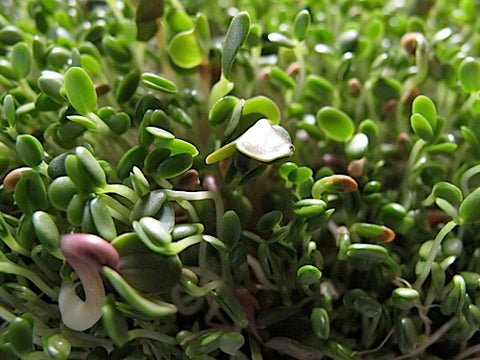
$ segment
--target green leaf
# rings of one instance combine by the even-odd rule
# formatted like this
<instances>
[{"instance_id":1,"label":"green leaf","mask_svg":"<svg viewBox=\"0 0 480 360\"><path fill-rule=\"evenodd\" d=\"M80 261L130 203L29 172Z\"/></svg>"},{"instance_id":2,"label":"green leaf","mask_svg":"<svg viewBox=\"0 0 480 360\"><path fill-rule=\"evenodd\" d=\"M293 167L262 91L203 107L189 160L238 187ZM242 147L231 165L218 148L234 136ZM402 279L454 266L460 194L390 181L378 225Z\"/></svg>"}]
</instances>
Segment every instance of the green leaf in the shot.
<instances>
[{"instance_id":1,"label":"green leaf","mask_svg":"<svg viewBox=\"0 0 480 360\"><path fill-rule=\"evenodd\" d=\"M82 223L84 208L89 205L86 203L89 199L89 194L81 193L76 193L71 199L68 205L67 210L67 218L70 224L76 226L80 226Z\"/></svg>"},{"instance_id":2,"label":"green leaf","mask_svg":"<svg viewBox=\"0 0 480 360\"><path fill-rule=\"evenodd\" d=\"M22 135L17 136L15 144L15 149L22 160L25 164L31 167L35 167L41 164L44 158L44 150L42 144L34 136L22 134Z\"/></svg>"},{"instance_id":3,"label":"green leaf","mask_svg":"<svg viewBox=\"0 0 480 360\"><path fill-rule=\"evenodd\" d=\"M319 215L324 213L328 205L323 200L315 199L302 199L294 204L293 211L297 216L304 217Z\"/></svg>"},{"instance_id":4,"label":"green leaf","mask_svg":"<svg viewBox=\"0 0 480 360\"><path fill-rule=\"evenodd\" d=\"M217 341L219 347L221 351L232 356L235 356L236 352L244 345L245 341L244 337L239 333L233 331L224 333L219 337Z\"/></svg>"},{"instance_id":5,"label":"green leaf","mask_svg":"<svg viewBox=\"0 0 480 360\"><path fill-rule=\"evenodd\" d=\"M280 111L277 105L270 99L264 96L258 96L249 99L245 101L242 111L242 115L259 114L268 119L274 124L276 125L280 123Z\"/></svg>"},{"instance_id":6,"label":"green leaf","mask_svg":"<svg viewBox=\"0 0 480 360\"><path fill-rule=\"evenodd\" d=\"M465 281L462 276L458 275L454 275L451 282L453 286L450 290L445 296L441 303L440 308L440 312L444 315L450 315L454 313L459 313L462 309L465 300L466 290L466 286Z\"/></svg>"},{"instance_id":7,"label":"green leaf","mask_svg":"<svg viewBox=\"0 0 480 360\"><path fill-rule=\"evenodd\" d=\"M51 254L56 257L60 259L64 258L60 251L60 234L57 226L52 216L45 212L41 211L36 211L32 217L32 221L34 229L36 236L45 249Z\"/></svg>"},{"instance_id":8,"label":"green leaf","mask_svg":"<svg viewBox=\"0 0 480 360\"><path fill-rule=\"evenodd\" d=\"M226 79L229 79L231 75L231 70L236 57L240 49L247 38L250 26L250 15L246 12L239 12L232 20L227 31L222 50L222 58L221 62L222 74Z\"/></svg>"},{"instance_id":9,"label":"green leaf","mask_svg":"<svg viewBox=\"0 0 480 360\"><path fill-rule=\"evenodd\" d=\"M26 43L22 42L16 44L12 49L11 58L11 63L12 69L16 76L18 80L25 78L30 73L32 56L29 48Z\"/></svg>"},{"instance_id":10,"label":"green leaf","mask_svg":"<svg viewBox=\"0 0 480 360\"><path fill-rule=\"evenodd\" d=\"M313 171L308 167L304 166L300 167L298 167L289 172L288 177L288 181L294 184L300 184L306 181L313 175Z\"/></svg>"},{"instance_id":11,"label":"green leaf","mask_svg":"<svg viewBox=\"0 0 480 360\"><path fill-rule=\"evenodd\" d=\"M67 338L60 334L46 334L42 336L42 342L44 351L53 359L60 360L67 360L71 352L71 343Z\"/></svg>"},{"instance_id":12,"label":"green leaf","mask_svg":"<svg viewBox=\"0 0 480 360\"><path fill-rule=\"evenodd\" d=\"M112 36L108 35L102 38L102 47L106 54L116 61L120 63L127 63L131 61L133 56L131 50L123 42Z\"/></svg>"},{"instance_id":13,"label":"green leaf","mask_svg":"<svg viewBox=\"0 0 480 360\"><path fill-rule=\"evenodd\" d=\"M369 140L368 136L363 133L356 133L345 145L345 152L350 158L354 159L358 159L362 158L365 154L368 148Z\"/></svg>"},{"instance_id":14,"label":"green leaf","mask_svg":"<svg viewBox=\"0 0 480 360\"><path fill-rule=\"evenodd\" d=\"M40 176L36 171L28 170L22 172L22 177L15 187L14 194L15 203L21 211L27 214L33 214L34 211L39 210L46 210L48 204L47 193L44 182Z\"/></svg>"},{"instance_id":15,"label":"green leaf","mask_svg":"<svg viewBox=\"0 0 480 360\"><path fill-rule=\"evenodd\" d=\"M138 222L134 222L133 226L135 231L141 240L145 243L151 242L158 247L164 247L172 242L172 238L166 227L158 220L151 217L142 217ZM141 239L146 235L147 239Z\"/></svg>"},{"instance_id":16,"label":"green leaf","mask_svg":"<svg viewBox=\"0 0 480 360\"><path fill-rule=\"evenodd\" d=\"M311 18L310 14L308 10L304 9L299 12L296 16L294 22L294 35L297 40L300 41L304 40L306 34L309 28L311 20Z\"/></svg>"},{"instance_id":17,"label":"green leaf","mask_svg":"<svg viewBox=\"0 0 480 360\"><path fill-rule=\"evenodd\" d=\"M117 172L118 176L122 179L126 178L132 170L134 166L140 167L141 168L148 153L144 146L134 146L128 150L121 158L117 166Z\"/></svg>"},{"instance_id":18,"label":"green leaf","mask_svg":"<svg viewBox=\"0 0 480 360\"><path fill-rule=\"evenodd\" d=\"M16 120L15 107L15 102L14 98L11 94L7 94L4 99L3 102L5 116L10 127L14 127L15 125Z\"/></svg>"},{"instance_id":19,"label":"green leaf","mask_svg":"<svg viewBox=\"0 0 480 360\"><path fill-rule=\"evenodd\" d=\"M235 107L240 100L234 96L225 96L218 100L212 107L209 112L208 120L211 125L218 125L224 122L232 116L232 113Z\"/></svg>"},{"instance_id":20,"label":"green leaf","mask_svg":"<svg viewBox=\"0 0 480 360\"><path fill-rule=\"evenodd\" d=\"M316 307L312 310L310 318L312 330L315 335L320 338L325 340L328 339L330 332L330 321L328 313L324 308L320 307Z\"/></svg>"},{"instance_id":21,"label":"green leaf","mask_svg":"<svg viewBox=\"0 0 480 360\"><path fill-rule=\"evenodd\" d=\"M58 177L51 182L48 189L48 195L51 203L55 207L61 210L66 211L69 204L75 194L78 193L79 189L70 179L68 176L62 176Z\"/></svg>"},{"instance_id":22,"label":"green leaf","mask_svg":"<svg viewBox=\"0 0 480 360\"><path fill-rule=\"evenodd\" d=\"M193 31L195 35L202 50L203 54L208 54L210 47L210 28L207 17L204 14L200 13L196 15L197 17Z\"/></svg>"},{"instance_id":23,"label":"green leaf","mask_svg":"<svg viewBox=\"0 0 480 360\"><path fill-rule=\"evenodd\" d=\"M184 140L178 139L162 139L155 142L162 148L168 149L170 151L170 155L184 154L188 154L195 158L199 153L198 149L191 143Z\"/></svg>"},{"instance_id":24,"label":"green leaf","mask_svg":"<svg viewBox=\"0 0 480 360\"><path fill-rule=\"evenodd\" d=\"M33 324L28 320L21 317L16 317L14 321L10 323L8 327L8 331L6 332L8 340L17 355L23 358L28 354L34 351L33 336Z\"/></svg>"},{"instance_id":25,"label":"green leaf","mask_svg":"<svg viewBox=\"0 0 480 360\"><path fill-rule=\"evenodd\" d=\"M64 76L57 72L48 70L44 70L41 74L37 81L38 86L42 92L49 96L53 100L60 104L64 104L67 100L61 95L61 90L64 84Z\"/></svg>"},{"instance_id":26,"label":"green leaf","mask_svg":"<svg viewBox=\"0 0 480 360\"><path fill-rule=\"evenodd\" d=\"M148 193L136 202L131 212L130 217L131 220L138 220L143 217L156 217L162 207L166 203L167 198L164 192L160 190L156 190Z\"/></svg>"},{"instance_id":27,"label":"green leaf","mask_svg":"<svg viewBox=\"0 0 480 360\"><path fill-rule=\"evenodd\" d=\"M480 204L480 187L478 187L473 191L464 199L460 205L459 210L459 214L462 224L466 224L480 221L480 213L478 210L478 204Z\"/></svg>"},{"instance_id":28,"label":"green leaf","mask_svg":"<svg viewBox=\"0 0 480 360\"><path fill-rule=\"evenodd\" d=\"M271 42L279 46L284 47L291 49L295 47L295 44L293 40L288 37L280 33L274 32L269 34L268 33L267 39Z\"/></svg>"},{"instance_id":29,"label":"green leaf","mask_svg":"<svg viewBox=\"0 0 480 360\"><path fill-rule=\"evenodd\" d=\"M97 186L84 167L81 163L77 156L70 154L65 158L65 167L67 175L76 186L84 191L89 193L97 191Z\"/></svg>"},{"instance_id":30,"label":"green leaf","mask_svg":"<svg viewBox=\"0 0 480 360\"><path fill-rule=\"evenodd\" d=\"M236 142L231 142L218 149L212 153L207 156L205 160L206 164L212 164L218 162L227 158L233 155L236 151Z\"/></svg>"},{"instance_id":31,"label":"green leaf","mask_svg":"<svg viewBox=\"0 0 480 360\"><path fill-rule=\"evenodd\" d=\"M402 310L406 310L410 309L415 306L418 302L420 298L418 291L414 289L406 287L400 287L395 289L392 293L392 301L394 306Z\"/></svg>"},{"instance_id":32,"label":"green leaf","mask_svg":"<svg viewBox=\"0 0 480 360\"><path fill-rule=\"evenodd\" d=\"M240 239L242 230L240 220L236 212L232 210L228 210L223 216L219 238L229 247L227 248L231 249L237 244Z\"/></svg>"},{"instance_id":33,"label":"green leaf","mask_svg":"<svg viewBox=\"0 0 480 360\"><path fill-rule=\"evenodd\" d=\"M105 328L109 336L114 342L116 346L121 347L125 345L128 341L128 325L126 317L117 310L115 306L115 302L112 297L108 297L104 303L102 310L102 320Z\"/></svg>"},{"instance_id":34,"label":"green leaf","mask_svg":"<svg viewBox=\"0 0 480 360\"><path fill-rule=\"evenodd\" d=\"M174 94L178 92L177 86L172 82L158 75L151 73L143 73L141 76L141 80L143 85L149 88L163 92L169 94Z\"/></svg>"},{"instance_id":35,"label":"green leaf","mask_svg":"<svg viewBox=\"0 0 480 360\"><path fill-rule=\"evenodd\" d=\"M106 175L104 169L100 165L91 152L87 148L83 147L77 147L75 151L76 156L87 173L95 185L100 187L106 184Z\"/></svg>"},{"instance_id":36,"label":"green leaf","mask_svg":"<svg viewBox=\"0 0 480 360\"><path fill-rule=\"evenodd\" d=\"M458 77L461 85L464 90L468 93L472 93L476 92L480 90L480 64L475 58L471 57L466 57L460 64L458 68Z\"/></svg>"},{"instance_id":37,"label":"green leaf","mask_svg":"<svg viewBox=\"0 0 480 360\"><path fill-rule=\"evenodd\" d=\"M296 83L295 80L290 77L287 73L277 66L273 66L270 70L270 77L272 80L276 80L276 81L290 89L294 89L296 87Z\"/></svg>"},{"instance_id":38,"label":"green leaf","mask_svg":"<svg viewBox=\"0 0 480 360\"><path fill-rule=\"evenodd\" d=\"M147 131L153 135L155 137L159 139L173 140L175 138L174 134L171 133L163 129L157 127L151 126L147 126L146 128L146 132Z\"/></svg>"},{"instance_id":39,"label":"green leaf","mask_svg":"<svg viewBox=\"0 0 480 360\"><path fill-rule=\"evenodd\" d=\"M168 46L168 53L173 63L183 69L191 69L198 66L203 62L204 56L201 45L194 33L193 30L188 30L177 34L173 37ZM188 51L184 50L188 48Z\"/></svg>"},{"instance_id":40,"label":"green leaf","mask_svg":"<svg viewBox=\"0 0 480 360\"><path fill-rule=\"evenodd\" d=\"M98 125L88 117L79 115L71 115L67 116L67 119L84 127L89 130L94 130L98 129Z\"/></svg>"},{"instance_id":41,"label":"green leaf","mask_svg":"<svg viewBox=\"0 0 480 360\"><path fill-rule=\"evenodd\" d=\"M66 71L64 78L64 88L70 103L81 115L86 115L95 109L97 102L97 96L94 85L85 70L79 67L71 67Z\"/></svg>"},{"instance_id":42,"label":"green leaf","mask_svg":"<svg viewBox=\"0 0 480 360\"><path fill-rule=\"evenodd\" d=\"M163 178L172 178L181 175L191 167L193 163L193 159L191 154L186 153L181 154L173 155L161 163L158 167L156 173L159 176Z\"/></svg>"},{"instance_id":43,"label":"green leaf","mask_svg":"<svg viewBox=\"0 0 480 360\"><path fill-rule=\"evenodd\" d=\"M356 244L349 245L347 249L347 257L352 260L357 260L362 262L366 262L374 264L381 264L387 259L388 255L388 251L383 246L372 244L354 243Z\"/></svg>"},{"instance_id":44,"label":"green leaf","mask_svg":"<svg viewBox=\"0 0 480 360\"><path fill-rule=\"evenodd\" d=\"M171 154L170 150L163 148L159 149L156 149L149 153L146 157L144 161L145 170L150 173L154 173L156 172L158 167L161 163L167 159L168 159Z\"/></svg>"},{"instance_id":45,"label":"green leaf","mask_svg":"<svg viewBox=\"0 0 480 360\"><path fill-rule=\"evenodd\" d=\"M433 129L430 123L425 117L418 113L416 113L411 116L410 121L412 128L417 135L422 139L428 142L434 139L434 134Z\"/></svg>"},{"instance_id":46,"label":"green leaf","mask_svg":"<svg viewBox=\"0 0 480 360\"><path fill-rule=\"evenodd\" d=\"M166 18L166 22L169 28L173 33L177 33L189 30L191 30L194 25L193 21L187 13L176 8L173 8L168 11Z\"/></svg>"},{"instance_id":47,"label":"green leaf","mask_svg":"<svg viewBox=\"0 0 480 360\"><path fill-rule=\"evenodd\" d=\"M428 97L423 95L418 95L414 100L412 106L412 113L417 113L423 116L429 123L432 129L435 130L437 123L437 115L436 108L432 100Z\"/></svg>"},{"instance_id":48,"label":"green leaf","mask_svg":"<svg viewBox=\"0 0 480 360\"><path fill-rule=\"evenodd\" d=\"M108 267L103 267L102 271L104 275L109 281L118 293L135 309L144 315L152 318L156 318L173 315L178 311L175 306L171 304L157 300L152 300L143 296L125 281L125 279L116 271Z\"/></svg>"},{"instance_id":49,"label":"green leaf","mask_svg":"<svg viewBox=\"0 0 480 360\"><path fill-rule=\"evenodd\" d=\"M281 211L277 210L273 210L269 212L262 215L258 221L256 226L258 231L263 232L269 232L271 231L280 224L283 218L283 214Z\"/></svg>"},{"instance_id":50,"label":"green leaf","mask_svg":"<svg viewBox=\"0 0 480 360\"><path fill-rule=\"evenodd\" d=\"M89 204L93 222L96 229L99 235L103 238L110 241L114 239L117 235L115 224L108 208L102 200L97 197L91 200Z\"/></svg>"},{"instance_id":51,"label":"green leaf","mask_svg":"<svg viewBox=\"0 0 480 360\"><path fill-rule=\"evenodd\" d=\"M136 9L135 16L136 23L141 22L148 22L153 21L160 17L163 13L164 9L164 0L140 0Z\"/></svg>"},{"instance_id":52,"label":"green leaf","mask_svg":"<svg viewBox=\"0 0 480 360\"><path fill-rule=\"evenodd\" d=\"M119 83L116 90L115 95L116 98L119 103L124 103L131 99L134 95L137 89L141 79L140 72L137 70L133 70L123 77L123 78Z\"/></svg>"},{"instance_id":53,"label":"green leaf","mask_svg":"<svg viewBox=\"0 0 480 360\"><path fill-rule=\"evenodd\" d=\"M337 141L344 141L348 140L353 136L354 130L354 125L352 120L347 114L342 111L332 107L327 106L322 108L318 111L316 116L317 122L320 127L327 135L329 137Z\"/></svg>"},{"instance_id":54,"label":"green leaf","mask_svg":"<svg viewBox=\"0 0 480 360\"><path fill-rule=\"evenodd\" d=\"M410 318L404 317L399 317L395 324L395 333L397 341L400 351L404 354L409 354L414 350L417 345L418 337L418 333L415 326L413 322Z\"/></svg>"}]
</instances>

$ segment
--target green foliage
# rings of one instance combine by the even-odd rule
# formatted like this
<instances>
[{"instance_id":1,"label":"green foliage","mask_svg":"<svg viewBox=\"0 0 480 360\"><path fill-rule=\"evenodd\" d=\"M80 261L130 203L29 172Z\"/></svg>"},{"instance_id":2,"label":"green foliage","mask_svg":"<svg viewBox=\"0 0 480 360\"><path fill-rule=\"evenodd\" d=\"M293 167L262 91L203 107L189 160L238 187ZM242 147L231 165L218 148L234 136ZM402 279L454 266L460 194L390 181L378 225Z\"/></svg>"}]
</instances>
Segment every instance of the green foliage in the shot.
<instances>
[{"instance_id":1,"label":"green foliage","mask_svg":"<svg viewBox=\"0 0 480 360\"><path fill-rule=\"evenodd\" d=\"M155 359L321 359L477 358L480 323L480 250L478 245L480 189L480 78L478 26L474 1L353 2L345 1L249 1L125 0L87 1L32 0L3 2L0 31L0 286L0 358L11 359ZM73 255L63 241L70 233L90 240L77 243Z\"/></svg>"}]
</instances>

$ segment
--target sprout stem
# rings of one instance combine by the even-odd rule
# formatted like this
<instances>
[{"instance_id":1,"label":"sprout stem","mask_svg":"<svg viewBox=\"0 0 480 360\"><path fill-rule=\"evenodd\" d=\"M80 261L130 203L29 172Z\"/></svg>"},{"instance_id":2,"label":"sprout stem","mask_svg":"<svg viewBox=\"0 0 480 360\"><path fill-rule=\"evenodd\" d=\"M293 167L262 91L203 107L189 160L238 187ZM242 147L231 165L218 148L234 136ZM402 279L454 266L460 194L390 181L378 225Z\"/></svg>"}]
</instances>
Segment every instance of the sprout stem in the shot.
<instances>
[{"instance_id":1,"label":"sprout stem","mask_svg":"<svg viewBox=\"0 0 480 360\"><path fill-rule=\"evenodd\" d=\"M2 306L0 306L0 318L1 318L8 322L11 322L15 320L16 316L7 309Z\"/></svg>"},{"instance_id":2,"label":"sprout stem","mask_svg":"<svg viewBox=\"0 0 480 360\"><path fill-rule=\"evenodd\" d=\"M437 254L440 249L441 243L447 234L453 230L457 225L456 221L451 220L446 224L444 226L439 232L436 237L431 247L429 255L425 263L421 273L417 278L414 284L415 289L419 290L429 274L433 263Z\"/></svg>"},{"instance_id":3,"label":"sprout stem","mask_svg":"<svg viewBox=\"0 0 480 360\"><path fill-rule=\"evenodd\" d=\"M444 324L425 341L418 346L412 353L403 355L396 358L393 360L401 360L409 358L413 358L423 353L426 349L437 341L450 330L450 328L459 320L455 317L454 317Z\"/></svg>"},{"instance_id":4,"label":"sprout stem","mask_svg":"<svg viewBox=\"0 0 480 360\"><path fill-rule=\"evenodd\" d=\"M480 165L477 165L470 168L463 173L460 179L460 187L465 197L470 191L468 183L471 178L475 175L480 172Z\"/></svg>"},{"instance_id":5,"label":"sprout stem","mask_svg":"<svg viewBox=\"0 0 480 360\"><path fill-rule=\"evenodd\" d=\"M63 282L60 292L58 300L63 323L73 330L82 331L88 329L101 318L103 301L105 297L105 292L102 280L97 269L90 264L85 263L78 261L74 264L70 261L81 281L85 292L85 301L81 300L76 293L76 284L68 282Z\"/></svg>"},{"instance_id":6,"label":"sprout stem","mask_svg":"<svg viewBox=\"0 0 480 360\"><path fill-rule=\"evenodd\" d=\"M216 212L216 228L217 236L220 230L222 219L224 212L224 207L223 202L219 194L212 191L201 191L191 192L185 191L169 190L167 189L163 191L167 194L166 195L175 200L185 200L189 201L206 200L213 200Z\"/></svg>"},{"instance_id":7,"label":"sprout stem","mask_svg":"<svg viewBox=\"0 0 480 360\"><path fill-rule=\"evenodd\" d=\"M0 264L0 273L5 273L17 275L24 277L28 279L33 283L43 292L52 299L56 299L57 295L55 291L50 287L37 275L33 272L21 266L3 260Z\"/></svg>"},{"instance_id":8,"label":"sprout stem","mask_svg":"<svg viewBox=\"0 0 480 360\"><path fill-rule=\"evenodd\" d=\"M177 344L176 340L172 337L163 334L159 332L145 329L133 329L128 332L128 340L130 341L137 338L145 338L155 340L163 343L169 345L175 345Z\"/></svg>"}]
</instances>

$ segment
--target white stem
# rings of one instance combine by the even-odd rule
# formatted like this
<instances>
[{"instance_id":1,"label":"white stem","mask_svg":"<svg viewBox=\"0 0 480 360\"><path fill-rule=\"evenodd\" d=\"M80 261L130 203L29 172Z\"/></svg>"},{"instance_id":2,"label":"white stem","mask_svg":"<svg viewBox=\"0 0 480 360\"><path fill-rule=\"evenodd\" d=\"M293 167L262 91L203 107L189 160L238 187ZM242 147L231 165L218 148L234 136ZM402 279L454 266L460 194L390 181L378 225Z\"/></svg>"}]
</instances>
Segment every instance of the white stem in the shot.
<instances>
[{"instance_id":1,"label":"white stem","mask_svg":"<svg viewBox=\"0 0 480 360\"><path fill-rule=\"evenodd\" d=\"M98 271L94 266L77 261L73 263L70 260L70 264L74 269L80 278L85 294L85 302L76 294L76 284L64 281L61 286L58 301L61 315L63 323L72 330L81 331L91 328L101 317L103 303L105 296L105 292L102 280Z\"/></svg>"}]
</instances>

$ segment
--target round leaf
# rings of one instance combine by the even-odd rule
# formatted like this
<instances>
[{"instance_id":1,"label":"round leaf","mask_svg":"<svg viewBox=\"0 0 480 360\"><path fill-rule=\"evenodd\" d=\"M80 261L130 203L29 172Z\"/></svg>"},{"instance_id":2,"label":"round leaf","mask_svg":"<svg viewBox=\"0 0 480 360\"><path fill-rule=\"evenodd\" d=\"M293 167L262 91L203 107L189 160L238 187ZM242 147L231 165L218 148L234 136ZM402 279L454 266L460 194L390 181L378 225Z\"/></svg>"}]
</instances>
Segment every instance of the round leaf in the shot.
<instances>
[{"instance_id":1,"label":"round leaf","mask_svg":"<svg viewBox=\"0 0 480 360\"><path fill-rule=\"evenodd\" d=\"M185 69L190 69L200 65L204 59L204 55L201 47L199 42L191 29L188 31L182 32L175 35L170 42L168 48L168 52L173 63L178 66Z\"/></svg>"},{"instance_id":2,"label":"round leaf","mask_svg":"<svg viewBox=\"0 0 480 360\"><path fill-rule=\"evenodd\" d=\"M193 163L193 157L189 154L178 154L170 157L160 164L156 172L157 175L164 178L170 178L178 176L182 174L186 171L191 167Z\"/></svg>"},{"instance_id":3,"label":"round leaf","mask_svg":"<svg viewBox=\"0 0 480 360\"><path fill-rule=\"evenodd\" d=\"M437 119L437 115L436 108L433 102L429 97L422 95L415 97L412 106L412 113L418 113L424 117L431 125L432 129L436 129Z\"/></svg>"},{"instance_id":4,"label":"round leaf","mask_svg":"<svg viewBox=\"0 0 480 360\"><path fill-rule=\"evenodd\" d=\"M270 120L274 124L279 124L280 120L280 111L277 105L270 99L264 96L258 96L253 98L246 100L243 106L242 115L259 114Z\"/></svg>"},{"instance_id":5,"label":"round leaf","mask_svg":"<svg viewBox=\"0 0 480 360\"><path fill-rule=\"evenodd\" d=\"M316 116L318 124L323 131L331 138L338 141L344 141L348 140L353 136L354 130L354 125L352 120L347 114L340 110L327 106L319 110Z\"/></svg>"},{"instance_id":6,"label":"round leaf","mask_svg":"<svg viewBox=\"0 0 480 360\"><path fill-rule=\"evenodd\" d=\"M421 138L426 141L430 141L434 138L434 133L431 125L429 121L419 113L416 113L412 115L410 120L412 128L417 135Z\"/></svg>"},{"instance_id":7,"label":"round leaf","mask_svg":"<svg viewBox=\"0 0 480 360\"><path fill-rule=\"evenodd\" d=\"M472 57L468 57L463 60L458 69L458 76L461 85L464 90L469 93L473 93L480 90L480 63Z\"/></svg>"}]
</instances>

